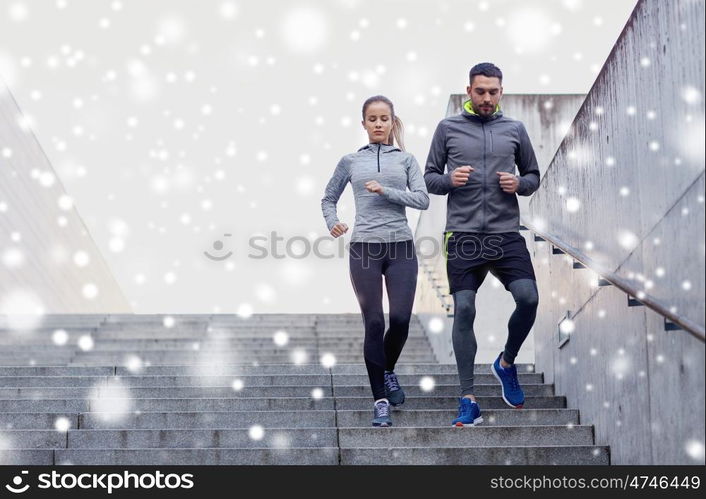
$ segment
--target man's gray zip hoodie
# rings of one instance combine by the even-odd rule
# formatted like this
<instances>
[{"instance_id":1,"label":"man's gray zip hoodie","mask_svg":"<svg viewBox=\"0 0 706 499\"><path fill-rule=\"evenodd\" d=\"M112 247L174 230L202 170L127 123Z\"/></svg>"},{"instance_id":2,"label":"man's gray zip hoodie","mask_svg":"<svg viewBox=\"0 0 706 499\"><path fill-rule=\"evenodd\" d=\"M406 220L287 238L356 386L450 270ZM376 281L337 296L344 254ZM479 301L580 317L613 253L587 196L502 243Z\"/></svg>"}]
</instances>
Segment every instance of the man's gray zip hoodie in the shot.
<instances>
[{"instance_id":1,"label":"man's gray zip hoodie","mask_svg":"<svg viewBox=\"0 0 706 499\"><path fill-rule=\"evenodd\" d=\"M441 195L448 194L446 231L486 233L518 232L520 224L518 201L516 195L503 192L499 184L499 177L496 172L508 172L514 174L516 164L520 174L517 195L528 196L537 190L539 183L539 170L535 154L526 130L522 122L505 117L500 110L486 119L463 108L463 113L442 120L436 128L427 161L424 177L429 193ZM474 169L465 185L453 188L451 181L451 173L456 167L469 165Z\"/></svg>"},{"instance_id":2,"label":"man's gray zip hoodie","mask_svg":"<svg viewBox=\"0 0 706 499\"><path fill-rule=\"evenodd\" d=\"M354 153L344 156L337 165L332 177L328 183L321 204L322 210L329 232L338 221L336 209L337 203L346 186L350 181L354 194L356 215L351 242L394 242L414 239L407 222L405 207L423 210L429 206L429 199L421 170L414 156L391 145L370 143ZM365 183L376 179L383 187L383 194L371 193L364 188Z\"/></svg>"}]
</instances>

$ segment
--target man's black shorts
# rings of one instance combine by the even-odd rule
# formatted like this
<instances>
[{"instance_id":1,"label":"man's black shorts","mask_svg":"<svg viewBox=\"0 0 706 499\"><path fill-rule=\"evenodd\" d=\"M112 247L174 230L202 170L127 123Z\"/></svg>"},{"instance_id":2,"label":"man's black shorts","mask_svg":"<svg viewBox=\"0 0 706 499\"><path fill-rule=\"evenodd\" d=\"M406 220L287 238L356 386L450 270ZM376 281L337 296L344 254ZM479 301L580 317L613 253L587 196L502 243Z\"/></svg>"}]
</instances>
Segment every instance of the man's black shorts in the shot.
<instances>
[{"instance_id":1,"label":"man's black shorts","mask_svg":"<svg viewBox=\"0 0 706 499\"><path fill-rule=\"evenodd\" d=\"M483 282L489 270L507 288L512 281L520 279L529 279L536 280L531 260L524 237L518 232L512 232L497 234L489 234L462 232L445 232L444 245L446 258L447 272L451 294L461 290L472 290L476 292Z\"/></svg>"}]
</instances>

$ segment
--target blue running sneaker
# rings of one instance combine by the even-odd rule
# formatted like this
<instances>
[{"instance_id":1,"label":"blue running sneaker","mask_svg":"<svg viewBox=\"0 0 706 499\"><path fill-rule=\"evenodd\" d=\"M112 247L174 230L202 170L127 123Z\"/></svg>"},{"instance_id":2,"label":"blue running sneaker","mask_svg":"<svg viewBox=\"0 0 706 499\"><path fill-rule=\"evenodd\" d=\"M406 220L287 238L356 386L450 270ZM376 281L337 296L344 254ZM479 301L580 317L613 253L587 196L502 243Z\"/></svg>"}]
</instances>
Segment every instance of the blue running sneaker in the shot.
<instances>
[{"instance_id":1,"label":"blue running sneaker","mask_svg":"<svg viewBox=\"0 0 706 499\"><path fill-rule=\"evenodd\" d=\"M405 400L405 395L398 381L396 374L392 371L385 371L384 378L386 396L392 406L397 406L403 404Z\"/></svg>"},{"instance_id":2,"label":"blue running sneaker","mask_svg":"<svg viewBox=\"0 0 706 499\"><path fill-rule=\"evenodd\" d=\"M372 422L372 426L377 427L388 427L392 426L392 420L390 414L390 406L389 402L383 399L379 401L374 404L374 416Z\"/></svg>"},{"instance_id":3,"label":"blue running sneaker","mask_svg":"<svg viewBox=\"0 0 706 499\"><path fill-rule=\"evenodd\" d=\"M523 407L524 401L524 394L520 386L517 375L517 370L514 364L508 368L504 368L500 364L501 353L491 366L491 371L501 384L503 400L511 407L519 409Z\"/></svg>"},{"instance_id":4,"label":"blue running sneaker","mask_svg":"<svg viewBox=\"0 0 706 499\"><path fill-rule=\"evenodd\" d=\"M484 421L483 420L479 406L476 402L468 398L462 397L459 402L458 417L452 421L452 426L460 427L469 426L473 426Z\"/></svg>"}]
</instances>

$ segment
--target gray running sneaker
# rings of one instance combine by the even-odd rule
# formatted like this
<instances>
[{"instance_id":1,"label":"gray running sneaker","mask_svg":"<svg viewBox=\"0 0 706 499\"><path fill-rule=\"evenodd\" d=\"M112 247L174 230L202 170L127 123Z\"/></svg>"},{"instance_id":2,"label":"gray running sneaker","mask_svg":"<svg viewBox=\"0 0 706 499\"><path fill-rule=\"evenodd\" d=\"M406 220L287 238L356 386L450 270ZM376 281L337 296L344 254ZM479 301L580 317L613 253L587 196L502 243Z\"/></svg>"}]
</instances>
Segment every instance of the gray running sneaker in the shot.
<instances>
[{"instance_id":1,"label":"gray running sneaker","mask_svg":"<svg viewBox=\"0 0 706 499\"><path fill-rule=\"evenodd\" d=\"M374 416L372 422L372 426L377 427L388 427L392 426L392 420L390 416L390 403L384 400L381 400L374 404Z\"/></svg>"},{"instance_id":2,"label":"gray running sneaker","mask_svg":"<svg viewBox=\"0 0 706 499\"><path fill-rule=\"evenodd\" d=\"M396 374L392 371L385 371L384 378L386 396L392 406L397 406L403 404L405 400L405 395L398 381Z\"/></svg>"}]
</instances>

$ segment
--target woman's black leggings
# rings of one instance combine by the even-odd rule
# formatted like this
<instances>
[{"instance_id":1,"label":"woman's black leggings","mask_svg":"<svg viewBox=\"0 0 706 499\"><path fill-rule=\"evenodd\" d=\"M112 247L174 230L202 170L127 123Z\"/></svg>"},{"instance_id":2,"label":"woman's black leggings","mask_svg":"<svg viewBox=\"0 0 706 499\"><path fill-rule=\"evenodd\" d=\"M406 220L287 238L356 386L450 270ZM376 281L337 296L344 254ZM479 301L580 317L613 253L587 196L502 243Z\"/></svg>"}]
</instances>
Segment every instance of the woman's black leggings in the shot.
<instances>
[{"instance_id":1,"label":"woman's black leggings","mask_svg":"<svg viewBox=\"0 0 706 499\"><path fill-rule=\"evenodd\" d=\"M352 284L360 306L365 328L364 357L374 399L385 398L384 371L393 369L401 353L407 337L416 288L418 266L413 240L386 243L370 242L351 242L350 247L350 273ZM382 278L383 274L389 301L389 327L386 333L382 299Z\"/></svg>"}]
</instances>

